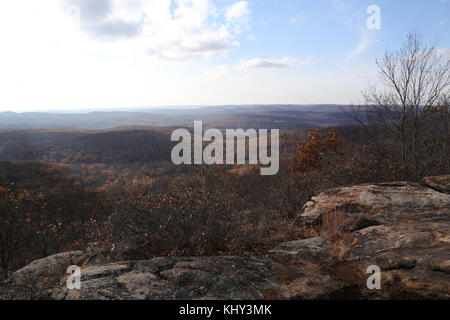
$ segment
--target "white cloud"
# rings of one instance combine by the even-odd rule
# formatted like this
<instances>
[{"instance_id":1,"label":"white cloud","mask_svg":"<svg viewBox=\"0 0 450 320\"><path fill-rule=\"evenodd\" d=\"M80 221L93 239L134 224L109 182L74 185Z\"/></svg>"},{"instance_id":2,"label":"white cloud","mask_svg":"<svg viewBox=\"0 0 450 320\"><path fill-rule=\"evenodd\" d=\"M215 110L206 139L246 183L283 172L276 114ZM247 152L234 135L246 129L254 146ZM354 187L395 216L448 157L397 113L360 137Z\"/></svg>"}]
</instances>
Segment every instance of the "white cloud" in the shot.
<instances>
[{"instance_id":1,"label":"white cloud","mask_svg":"<svg viewBox=\"0 0 450 320\"><path fill-rule=\"evenodd\" d=\"M178 0L171 5L171 0L110 0L88 0L73 2L61 0L38 1L32 0L16 0L12 1L0 1L0 37L2 41L0 64L0 86L3 90L0 99L0 108L14 110L107 107L162 105L190 103L210 99L212 95L203 93L210 83L203 78L204 69L201 63L171 63L191 58L209 59L225 56L239 44L233 25L226 22L223 9L216 8L211 0ZM138 32L128 32L123 23L139 26ZM80 8L78 20L74 4ZM177 73L185 76L175 77Z\"/></svg>"},{"instance_id":2,"label":"white cloud","mask_svg":"<svg viewBox=\"0 0 450 320\"><path fill-rule=\"evenodd\" d=\"M378 42L376 29L367 29L367 17L365 7L363 11L360 7L356 7L354 3L350 3L339 0L331 0L331 5L336 11L336 20L341 22L360 36L357 43L353 50L347 54L347 59L351 59L359 55L368 49L372 45Z\"/></svg>"},{"instance_id":3,"label":"white cloud","mask_svg":"<svg viewBox=\"0 0 450 320\"><path fill-rule=\"evenodd\" d=\"M355 57L359 55L369 48L371 45L379 41L379 40L376 39L376 35L375 31L372 31L367 29L363 29L360 33L360 38L358 43L357 44L355 49L347 55L347 59L350 59Z\"/></svg>"},{"instance_id":4,"label":"white cloud","mask_svg":"<svg viewBox=\"0 0 450 320\"><path fill-rule=\"evenodd\" d=\"M212 0L135 0L131 1L115 0L58 0L62 4L63 10L67 12L68 8L78 7L80 12L80 29L94 40L115 41L115 47L122 45L131 46L135 49L160 59L171 60L183 60L198 57L206 59L225 56L230 49L238 45L236 38L241 32L240 26L250 14L247 2L243 1L232 4L223 12L217 9ZM220 22L223 17L224 22Z\"/></svg>"},{"instance_id":5,"label":"white cloud","mask_svg":"<svg viewBox=\"0 0 450 320\"><path fill-rule=\"evenodd\" d=\"M256 58L254 59L241 61L241 63L236 67L240 70L245 70L255 68L264 68L273 69L293 67L301 64L303 65L308 64L312 61L311 57L305 60L300 60L292 58L286 57L287 58L275 59L262 59Z\"/></svg>"},{"instance_id":6,"label":"white cloud","mask_svg":"<svg viewBox=\"0 0 450 320\"><path fill-rule=\"evenodd\" d=\"M450 60L450 48L441 48L436 50L436 54L443 59L448 60Z\"/></svg>"},{"instance_id":7,"label":"white cloud","mask_svg":"<svg viewBox=\"0 0 450 320\"><path fill-rule=\"evenodd\" d=\"M244 19L250 15L250 11L249 9L248 2L246 1L239 1L230 6L226 8L225 17L228 22L234 22L239 21L242 19Z\"/></svg>"},{"instance_id":8,"label":"white cloud","mask_svg":"<svg viewBox=\"0 0 450 320\"><path fill-rule=\"evenodd\" d=\"M230 66L226 65L222 65L217 67L213 70L206 73L207 77L217 78L229 75L234 72L246 72L253 69L276 69L293 68L291 67L310 65L314 63L313 58L309 57L304 59L297 59L289 57L284 58L270 59L262 59L258 58L246 60L241 61L238 65Z\"/></svg>"}]
</instances>

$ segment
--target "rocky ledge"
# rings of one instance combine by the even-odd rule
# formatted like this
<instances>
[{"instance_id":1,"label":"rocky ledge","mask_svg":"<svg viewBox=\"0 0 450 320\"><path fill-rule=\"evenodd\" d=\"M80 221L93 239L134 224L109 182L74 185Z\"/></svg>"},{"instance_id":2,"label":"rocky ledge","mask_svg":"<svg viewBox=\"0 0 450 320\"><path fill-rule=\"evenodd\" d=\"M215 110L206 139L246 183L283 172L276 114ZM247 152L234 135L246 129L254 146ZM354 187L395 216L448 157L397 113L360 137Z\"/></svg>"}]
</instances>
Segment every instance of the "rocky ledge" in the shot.
<instances>
[{"instance_id":1,"label":"rocky ledge","mask_svg":"<svg viewBox=\"0 0 450 320\"><path fill-rule=\"evenodd\" d=\"M17 271L6 281L0 284L0 299L7 299L352 299L450 299L450 176L425 178L422 184L403 182L362 185L332 189L312 198L300 215L300 222L317 231L317 237L284 243L269 251L265 257L240 256L179 258L175 257L156 258L148 261L130 261L106 263L100 250L78 251L58 254L36 261ZM68 290L66 284L68 276L65 272L69 265L81 266L81 290ZM367 268L373 264L381 268L381 290L371 290L367 288Z\"/></svg>"}]
</instances>

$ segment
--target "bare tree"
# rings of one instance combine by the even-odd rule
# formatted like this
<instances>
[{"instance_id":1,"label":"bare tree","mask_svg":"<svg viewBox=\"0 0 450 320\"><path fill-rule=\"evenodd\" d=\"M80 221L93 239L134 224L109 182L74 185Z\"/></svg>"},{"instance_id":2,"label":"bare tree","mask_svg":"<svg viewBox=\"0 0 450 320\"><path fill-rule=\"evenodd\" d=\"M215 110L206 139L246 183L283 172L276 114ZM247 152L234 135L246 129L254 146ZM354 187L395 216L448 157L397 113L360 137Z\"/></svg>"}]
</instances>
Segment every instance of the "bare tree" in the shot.
<instances>
[{"instance_id":1,"label":"bare tree","mask_svg":"<svg viewBox=\"0 0 450 320\"><path fill-rule=\"evenodd\" d=\"M439 54L434 46L428 46L424 44L421 34L411 32L407 36L407 40L400 49L392 51L388 50L382 58L376 60L379 78L383 87L372 86L363 93L366 105L360 108L357 116L359 121L390 133L399 144L399 155L402 162L409 170L408 177L417 179L419 174L419 158L423 150L420 150L431 110L436 110L435 108L440 102L444 101L450 87L450 59Z\"/></svg>"},{"instance_id":2,"label":"bare tree","mask_svg":"<svg viewBox=\"0 0 450 320\"><path fill-rule=\"evenodd\" d=\"M422 144L420 149L425 163L427 175L435 175L445 173L450 173L450 96L448 95L442 98L434 107L429 107L427 110L427 118L428 122L426 128L425 139L421 139Z\"/></svg>"}]
</instances>

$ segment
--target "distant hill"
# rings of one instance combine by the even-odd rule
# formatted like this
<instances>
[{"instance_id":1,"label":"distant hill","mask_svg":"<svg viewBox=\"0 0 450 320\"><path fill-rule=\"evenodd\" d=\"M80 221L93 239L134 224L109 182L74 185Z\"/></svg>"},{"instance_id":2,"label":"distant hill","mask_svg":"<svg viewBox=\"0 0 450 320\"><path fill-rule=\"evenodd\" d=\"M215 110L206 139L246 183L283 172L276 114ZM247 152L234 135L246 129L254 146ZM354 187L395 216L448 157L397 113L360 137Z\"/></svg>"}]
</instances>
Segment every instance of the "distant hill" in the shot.
<instances>
[{"instance_id":1,"label":"distant hill","mask_svg":"<svg viewBox=\"0 0 450 320\"><path fill-rule=\"evenodd\" d=\"M9 160L46 161L71 164L89 163L103 163L107 164L116 163L120 164L142 162L169 161L172 147L168 130L137 130L133 129L127 130L122 130L98 132L37 130L16 130L0 132L0 160Z\"/></svg>"},{"instance_id":2,"label":"distant hill","mask_svg":"<svg viewBox=\"0 0 450 320\"><path fill-rule=\"evenodd\" d=\"M46 163L27 161L0 161L0 187L5 185L5 183L9 185L12 183L19 188L22 188L38 190L44 190L50 188L68 186L72 186L81 181L77 176L68 174L68 170L64 171L61 166Z\"/></svg>"},{"instance_id":3,"label":"distant hill","mask_svg":"<svg viewBox=\"0 0 450 320\"><path fill-rule=\"evenodd\" d=\"M276 128L284 130L297 129L307 129L325 127L331 125L335 126L350 123L351 119L342 110L346 106L329 105L256 105L254 106L229 106L146 109L139 111L96 111L88 113L58 113L32 112L22 113L6 112L0 113L0 129L54 129L77 130L102 130L127 126L163 127L172 126L192 126L194 120L203 120L205 127L224 128Z\"/></svg>"}]
</instances>

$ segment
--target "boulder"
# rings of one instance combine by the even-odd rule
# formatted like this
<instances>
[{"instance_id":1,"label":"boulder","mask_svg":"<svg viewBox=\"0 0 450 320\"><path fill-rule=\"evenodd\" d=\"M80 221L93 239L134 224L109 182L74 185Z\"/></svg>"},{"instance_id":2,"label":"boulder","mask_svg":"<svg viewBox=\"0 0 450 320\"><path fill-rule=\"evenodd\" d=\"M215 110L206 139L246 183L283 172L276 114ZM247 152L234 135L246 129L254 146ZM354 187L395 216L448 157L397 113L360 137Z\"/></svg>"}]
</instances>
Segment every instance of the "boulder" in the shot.
<instances>
[{"instance_id":1,"label":"boulder","mask_svg":"<svg viewBox=\"0 0 450 320\"><path fill-rule=\"evenodd\" d=\"M30 285L37 286L44 286L52 282L56 278L57 280L66 273L68 267L72 265L82 265L87 258L82 251L72 251L70 252L60 253L41 259L35 261L29 264L18 271L14 272L10 280L18 286L26 286Z\"/></svg>"}]
</instances>

